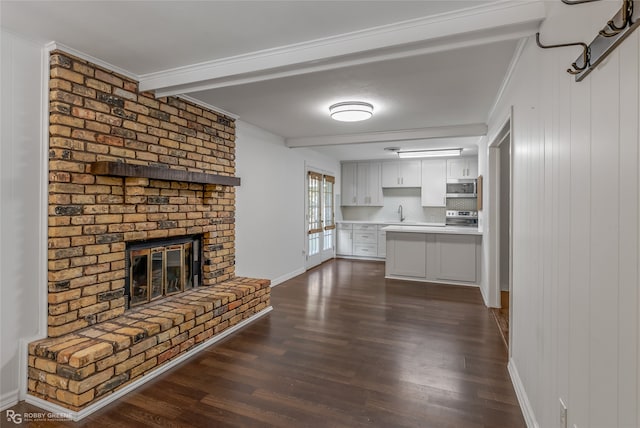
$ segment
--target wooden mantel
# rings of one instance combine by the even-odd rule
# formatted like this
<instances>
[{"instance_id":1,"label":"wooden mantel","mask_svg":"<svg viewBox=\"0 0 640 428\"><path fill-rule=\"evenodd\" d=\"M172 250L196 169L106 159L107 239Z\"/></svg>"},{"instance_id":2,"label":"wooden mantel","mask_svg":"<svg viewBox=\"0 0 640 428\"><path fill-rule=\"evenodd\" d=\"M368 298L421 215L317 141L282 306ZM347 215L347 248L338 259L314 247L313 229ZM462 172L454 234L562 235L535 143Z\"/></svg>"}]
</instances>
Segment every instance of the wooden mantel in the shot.
<instances>
[{"instance_id":1,"label":"wooden mantel","mask_svg":"<svg viewBox=\"0 0 640 428\"><path fill-rule=\"evenodd\" d=\"M163 167L132 164L128 164L123 162L105 161L91 163L91 173L98 175L104 175L126 177L138 177L170 181L176 181L192 183L211 184L216 184L232 186L240 186L240 178L236 177L174 169Z\"/></svg>"}]
</instances>

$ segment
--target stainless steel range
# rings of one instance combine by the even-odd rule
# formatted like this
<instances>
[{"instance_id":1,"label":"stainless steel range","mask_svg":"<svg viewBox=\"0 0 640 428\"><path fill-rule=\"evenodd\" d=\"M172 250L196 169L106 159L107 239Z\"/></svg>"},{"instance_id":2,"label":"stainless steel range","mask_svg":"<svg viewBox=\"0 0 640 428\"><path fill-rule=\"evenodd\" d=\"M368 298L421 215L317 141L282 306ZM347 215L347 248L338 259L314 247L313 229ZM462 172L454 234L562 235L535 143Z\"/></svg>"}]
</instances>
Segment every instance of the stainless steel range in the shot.
<instances>
[{"instance_id":1,"label":"stainless steel range","mask_svg":"<svg viewBox=\"0 0 640 428\"><path fill-rule=\"evenodd\" d=\"M446 225L455 226L460 226L477 227L478 221L478 211L448 210L446 212Z\"/></svg>"}]
</instances>

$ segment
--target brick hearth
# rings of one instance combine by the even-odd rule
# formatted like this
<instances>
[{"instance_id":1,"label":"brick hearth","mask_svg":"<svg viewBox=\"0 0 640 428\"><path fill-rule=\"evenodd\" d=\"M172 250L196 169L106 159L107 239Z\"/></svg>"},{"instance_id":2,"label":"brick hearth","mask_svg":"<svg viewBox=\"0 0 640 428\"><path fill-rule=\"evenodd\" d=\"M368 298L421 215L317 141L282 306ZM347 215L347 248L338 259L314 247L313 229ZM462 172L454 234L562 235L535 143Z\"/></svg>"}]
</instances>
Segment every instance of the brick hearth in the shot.
<instances>
[{"instance_id":1,"label":"brick hearth","mask_svg":"<svg viewBox=\"0 0 640 428\"><path fill-rule=\"evenodd\" d=\"M269 306L269 281L235 278L235 191L234 186L93 174L91 167L94 162L117 162L231 177L235 176L235 121L227 116L175 97L155 98L152 93L138 92L138 82L60 51L53 51L50 56L48 296L48 338L29 344L29 393L76 410L121 387L226 328ZM126 311L125 280L125 258L126 242L202 234L202 286L182 294Z\"/></svg>"},{"instance_id":2,"label":"brick hearth","mask_svg":"<svg viewBox=\"0 0 640 428\"><path fill-rule=\"evenodd\" d=\"M40 340L29 345L29 390L31 394L55 402L73 410L77 410L135 380L204 341L262 310L269 305L269 281L246 278L235 278L210 287L200 287L180 295L127 311L126 315L75 332L61 337Z\"/></svg>"}]
</instances>

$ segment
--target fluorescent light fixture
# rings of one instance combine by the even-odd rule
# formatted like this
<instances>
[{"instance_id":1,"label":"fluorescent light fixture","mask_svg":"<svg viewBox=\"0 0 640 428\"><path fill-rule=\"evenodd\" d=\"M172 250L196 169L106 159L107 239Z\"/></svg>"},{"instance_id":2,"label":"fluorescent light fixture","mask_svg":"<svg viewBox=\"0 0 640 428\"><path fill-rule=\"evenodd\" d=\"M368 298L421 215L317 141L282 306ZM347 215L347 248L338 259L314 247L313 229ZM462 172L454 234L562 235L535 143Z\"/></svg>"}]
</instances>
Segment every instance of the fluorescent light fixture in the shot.
<instances>
[{"instance_id":1,"label":"fluorescent light fixture","mask_svg":"<svg viewBox=\"0 0 640 428\"><path fill-rule=\"evenodd\" d=\"M365 102L353 101L347 101L334 104L329 107L331 117L335 120L346 122L362 121L371 118L373 114L373 105Z\"/></svg>"},{"instance_id":2,"label":"fluorescent light fixture","mask_svg":"<svg viewBox=\"0 0 640 428\"><path fill-rule=\"evenodd\" d=\"M456 149L425 150L405 151L397 151L399 158L419 158L434 157L457 156L461 156L462 149L458 148Z\"/></svg>"}]
</instances>

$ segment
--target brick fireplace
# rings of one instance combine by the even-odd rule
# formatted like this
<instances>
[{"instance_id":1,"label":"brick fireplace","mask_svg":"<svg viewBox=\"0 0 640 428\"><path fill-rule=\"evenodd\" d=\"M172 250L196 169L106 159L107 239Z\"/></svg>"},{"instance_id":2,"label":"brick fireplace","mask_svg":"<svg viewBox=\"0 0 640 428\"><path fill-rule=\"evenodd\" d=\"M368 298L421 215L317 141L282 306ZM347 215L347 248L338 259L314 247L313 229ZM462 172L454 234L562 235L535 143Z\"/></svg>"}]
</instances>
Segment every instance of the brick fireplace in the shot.
<instances>
[{"instance_id":1,"label":"brick fireplace","mask_svg":"<svg viewBox=\"0 0 640 428\"><path fill-rule=\"evenodd\" d=\"M50 56L49 198L48 215L48 338L29 344L29 394L72 409L81 409L221 332L269 306L269 281L235 277L235 188L235 119L176 97L154 98L152 93L138 92L138 82L60 51L53 51ZM197 285L182 278L179 295L165 282L158 283L163 292L151 294L145 301L131 298L131 257L126 258L131 244L153 249L156 241L197 236L197 249L182 246L181 257L188 251L201 262L195 266ZM166 258L174 255L164 249Z\"/></svg>"}]
</instances>

